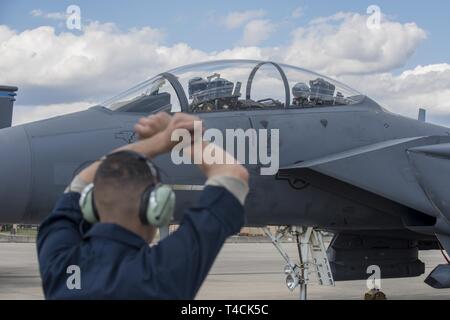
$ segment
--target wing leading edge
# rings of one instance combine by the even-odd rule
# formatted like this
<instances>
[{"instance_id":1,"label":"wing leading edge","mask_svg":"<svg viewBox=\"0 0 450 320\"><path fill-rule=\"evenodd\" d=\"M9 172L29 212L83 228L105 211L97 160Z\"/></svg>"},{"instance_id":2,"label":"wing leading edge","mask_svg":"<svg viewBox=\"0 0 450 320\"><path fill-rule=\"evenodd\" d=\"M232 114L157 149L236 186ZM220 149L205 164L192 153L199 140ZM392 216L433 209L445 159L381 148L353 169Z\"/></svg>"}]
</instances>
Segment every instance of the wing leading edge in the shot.
<instances>
[{"instance_id":1,"label":"wing leading edge","mask_svg":"<svg viewBox=\"0 0 450 320\"><path fill-rule=\"evenodd\" d=\"M449 197L450 197L448 178L445 182L445 177L450 177L450 136L427 136L398 139L386 141L357 148L320 158L306 161L290 166L281 168L280 173L287 174L303 169L309 169L331 177L422 212L438 218L441 214L436 208L436 199L430 197L430 191L434 195L439 194L431 191L437 188ZM450 218L450 199L448 199L444 209L448 213L447 217ZM440 195L440 199L447 199ZM438 170L435 166L439 166Z\"/></svg>"}]
</instances>

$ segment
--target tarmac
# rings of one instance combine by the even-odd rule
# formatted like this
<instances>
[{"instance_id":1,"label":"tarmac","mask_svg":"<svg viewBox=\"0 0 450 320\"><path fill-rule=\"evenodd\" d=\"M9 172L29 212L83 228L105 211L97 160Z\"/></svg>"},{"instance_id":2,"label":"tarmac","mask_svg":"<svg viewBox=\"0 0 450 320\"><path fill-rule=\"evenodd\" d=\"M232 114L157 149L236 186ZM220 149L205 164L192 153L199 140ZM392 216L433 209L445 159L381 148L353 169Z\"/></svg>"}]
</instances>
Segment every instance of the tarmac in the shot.
<instances>
[{"instance_id":1,"label":"tarmac","mask_svg":"<svg viewBox=\"0 0 450 320\"><path fill-rule=\"evenodd\" d=\"M197 299L250 299L254 300L267 299L298 299L298 290L291 292L285 287L285 276L283 272L284 263L275 248L269 243L257 242L255 243L226 243L205 282L198 294ZM0 243L0 299L43 299L35 247L35 243ZM424 278L438 263L444 263L441 252L433 251L421 251L420 259L426 264L426 271L424 275L415 278L387 279L381 280L382 291L386 294L388 299L450 299L450 289L434 289L423 283ZM308 286L308 298L313 300L324 299L362 299L367 290L365 281L336 282L334 287L323 286L313 283ZM285 246L292 258L296 258L296 248L294 243L286 243Z\"/></svg>"}]
</instances>

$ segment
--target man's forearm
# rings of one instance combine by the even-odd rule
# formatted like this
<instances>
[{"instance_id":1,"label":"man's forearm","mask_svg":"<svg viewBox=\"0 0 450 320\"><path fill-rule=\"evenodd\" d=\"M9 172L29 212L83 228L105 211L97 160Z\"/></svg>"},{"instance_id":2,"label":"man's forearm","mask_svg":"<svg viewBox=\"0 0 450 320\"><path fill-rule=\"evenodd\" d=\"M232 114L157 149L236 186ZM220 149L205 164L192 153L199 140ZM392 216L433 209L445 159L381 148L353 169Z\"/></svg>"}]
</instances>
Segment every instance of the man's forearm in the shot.
<instances>
[{"instance_id":1,"label":"man's forearm","mask_svg":"<svg viewBox=\"0 0 450 320\"><path fill-rule=\"evenodd\" d=\"M162 133L158 133L158 134L146 139L138 141L134 143L126 145L115 150L113 152L125 150L129 150L145 155L148 159L152 159L157 156L164 153L170 151L170 147L167 143L165 138L162 137Z\"/></svg>"},{"instance_id":2,"label":"man's forearm","mask_svg":"<svg viewBox=\"0 0 450 320\"><path fill-rule=\"evenodd\" d=\"M240 164L239 164L235 158L220 147L212 143L206 142L202 142L202 151L200 168L207 178L211 178L217 176L226 176L233 177L242 181L247 184L249 178L248 171ZM214 153L214 158L221 160L219 163L208 161L205 159L205 155L208 155ZM194 147L193 149L198 150Z\"/></svg>"}]
</instances>

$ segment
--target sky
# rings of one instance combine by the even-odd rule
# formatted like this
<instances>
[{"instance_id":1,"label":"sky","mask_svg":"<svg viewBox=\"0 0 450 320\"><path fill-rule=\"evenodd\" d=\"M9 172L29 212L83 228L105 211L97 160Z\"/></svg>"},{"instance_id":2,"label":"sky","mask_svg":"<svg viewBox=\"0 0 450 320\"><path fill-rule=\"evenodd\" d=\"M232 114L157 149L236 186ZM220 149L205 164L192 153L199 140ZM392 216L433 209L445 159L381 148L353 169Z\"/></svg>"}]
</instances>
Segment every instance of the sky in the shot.
<instances>
[{"instance_id":1,"label":"sky","mask_svg":"<svg viewBox=\"0 0 450 320\"><path fill-rule=\"evenodd\" d=\"M283 1L262 0L194 1L80 1L50 1L0 0L0 84L17 85L20 89L15 108L13 123L22 123L84 109L124 90L160 72L177 66L205 60L238 58L272 60L306 68L336 78L373 98L389 110L416 118L418 107L426 107L430 122L450 125L450 42L447 37L450 26L450 1L433 0L416 2L399 0ZM66 8L73 4L80 8L81 30L68 30ZM369 28L366 22L374 16L366 11L371 4L377 6L381 11L379 28Z\"/></svg>"}]
</instances>

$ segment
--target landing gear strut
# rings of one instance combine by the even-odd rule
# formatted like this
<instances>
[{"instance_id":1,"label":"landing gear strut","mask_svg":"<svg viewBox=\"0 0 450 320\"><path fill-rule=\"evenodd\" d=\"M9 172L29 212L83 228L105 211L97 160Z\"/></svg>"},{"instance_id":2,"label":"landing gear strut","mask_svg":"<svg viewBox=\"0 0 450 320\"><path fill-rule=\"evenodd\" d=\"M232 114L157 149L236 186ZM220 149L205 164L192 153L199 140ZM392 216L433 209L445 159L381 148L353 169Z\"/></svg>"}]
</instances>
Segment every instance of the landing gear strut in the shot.
<instances>
[{"instance_id":1,"label":"landing gear strut","mask_svg":"<svg viewBox=\"0 0 450 320\"><path fill-rule=\"evenodd\" d=\"M320 285L325 285L334 286L334 282L329 262L321 233L312 227L298 227L288 226L280 228L274 235L267 227L263 228L264 233L269 237L271 241L283 258L287 264L284 269L286 276L286 284L289 290L294 291L298 286L300 291L299 296L300 300L307 300L307 286L310 281L310 274L315 273L317 276L317 280ZM288 255L281 245L281 240L288 235L296 239L299 257L299 262L295 263Z\"/></svg>"}]
</instances>

